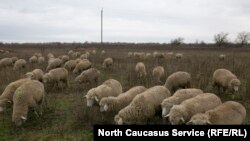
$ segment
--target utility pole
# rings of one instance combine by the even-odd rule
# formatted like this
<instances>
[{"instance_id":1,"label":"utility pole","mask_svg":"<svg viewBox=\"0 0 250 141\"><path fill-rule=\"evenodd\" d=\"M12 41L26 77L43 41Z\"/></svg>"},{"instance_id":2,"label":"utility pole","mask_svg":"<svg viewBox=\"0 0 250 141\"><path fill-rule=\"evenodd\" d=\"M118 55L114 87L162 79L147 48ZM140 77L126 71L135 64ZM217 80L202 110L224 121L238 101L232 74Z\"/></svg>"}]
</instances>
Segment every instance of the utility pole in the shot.
<instances>
[{"instance_id":1,"label":"utility pole","mask_svg":"<svg viewBox=\"0 0 250 141\"><path fill-rule=\"evenodd\" d=\"M103 9L101 9L101 45L103 42Z\"/></svg>"}]
</instances>

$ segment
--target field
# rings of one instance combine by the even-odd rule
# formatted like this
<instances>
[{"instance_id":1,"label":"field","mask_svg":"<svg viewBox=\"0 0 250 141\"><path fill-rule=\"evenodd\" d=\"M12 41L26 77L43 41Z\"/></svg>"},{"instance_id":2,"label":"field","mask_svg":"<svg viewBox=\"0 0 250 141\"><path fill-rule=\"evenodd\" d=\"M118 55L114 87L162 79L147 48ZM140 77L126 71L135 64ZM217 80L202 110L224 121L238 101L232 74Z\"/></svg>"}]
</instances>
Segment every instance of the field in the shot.
<instances>
[{"instance_id":1,"label":"field","mask_svg":"<svg viewBox=\"0 0 250 141\"><path fill-rule=\"evenodd\" d=\"M230 70L237 75L241 82L241 87L239 92L233 98L232 94L227 93L219 95L223 101L232 99L241 103L247 108L247 116L245 124L250 124L250 74L250 48L224 48L206 47L202 48L194 47L170 47L162 45L154 45L150 46L144 45L112 45L114 46L105 45L101 47L97 45L80 45L54 44L50 45L44 44L26 44L20 45L1 45L0 49L9 51L9 54L4 53L0 54L0 59L6 57L12 57L14 56L25 59L28 63L29 58L35 53L42 53L45 58L49 52L54 54L56 57L60 55L65 54L71 49L83 53L87 50L90 51L94 48L98 51L96 55L90 55L90 60L93 64L93 66L101 71L101 76L99 84L110 78L120 81L125 91L134 86L139 85L143 85L148 88L155 85L152 80L152 69L156 66L160 65L164 67L167 75L161 80L163 85L167 76L176 71L186 71L190 73L192 77L192 87L199 88L206 92L212 92L217 94L217 91L212 88L212 75L214 70L220 68L225 68ZM93 140L92 128L94 124L113 124L114 113L106 114L100 113L98 106L91 109L86 107L86 102L83 97L90 88L88 85L80 85L74 82L75 75L69 73L70 84L68 88L64 89L56 88L48 89L46 95L46 107L42 118L37 118L33 112L29 112L27 122L21 127L15 127L11 121L12 107L8 107L7 110L0 114L0 140L25 141L54 141L61 140L86 141ZM36 68L46 69L47 63L46 59L46 63L41 65L27 63L27 65L22 71L15 71L11 68L5 68L0 70L0 92L2 92L9 83L24 77L25 73ZM151 58L147 59L131 58L127 57L128 52L148 52L153 53L154 51L163 52L183 53L183 58L177 61L174 56L159 59ZM140 61L144 62L146 66L147 76L144 80L137 80L134 70L135 64ZM108 57L114 58L114 67L110 70L106 70L102 68L102 61ZM148 122L148 124L163 124L161 117L155 117ZM226 54L225 60L221 61L218 58L219 54ZM105 50L106 54L101 56L101 50Z\"/></svg>"}]
</instances>

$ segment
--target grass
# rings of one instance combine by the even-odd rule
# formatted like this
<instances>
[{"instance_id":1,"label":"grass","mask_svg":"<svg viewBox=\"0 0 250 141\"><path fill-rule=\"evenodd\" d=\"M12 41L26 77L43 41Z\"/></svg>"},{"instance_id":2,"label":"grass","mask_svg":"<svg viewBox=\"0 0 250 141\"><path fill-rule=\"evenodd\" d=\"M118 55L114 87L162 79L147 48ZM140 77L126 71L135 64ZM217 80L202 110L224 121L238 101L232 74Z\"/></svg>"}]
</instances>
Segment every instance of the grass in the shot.
<instances>
[{"instance_id":1,"label":"grass","mask_svg":"<svg viewBox=\"0 0 250 141\"><path fill-rule=\"evenodd\" d=\"M102 74L100 79L99 84L108 79L113 78L121 82L125 91L134 86L139 85L143 85L147 87L151 87L155 85L152 80L152 71L155 66L161 65L165 68L166 76L162 79L164 84L167 76L176 71L188 71L192 76L192 87L200 88L205 92L212 92L218 94L212 87L212 75L215 69L221 68L225 68L230 70L238 76L242 83L241 88L234 100L243 104L247 110L247 116L245 124L250 124L250 78L249 74L250 70L250 49L238 48L226 48L222 49L212 48L168 48L161 46L146 47L126 46L122 46L98 48L97 55L91 55L90 60L96 68L100 70ZM69 73L70 84L69 88L63 89L48 89L46 96L47 104L42 118L37 118L33 112L29 112L27 121L23 126L18 128L13 125L11 121L12 109L10 108L0 114L0 140L27 141L59 141L57 140L65 141L69 140L78 141L89 141L93 140L93 136L92 132L94 124L113 124L113 118L115 113L104 114L99 112L98 106L91 109L86 107L86 102L83 97L90 88L84 85L75 84L74 80L75 76L71 73ZM41 52L45 56L50 52L57 56L67 53L71 49L79 51L83 53L86 50L91 50L93 46L85 48L61 45L54 47L39 45L22 45L4 46L0 49L10 50L10 54L0 54L0 58L16 56L27 60L36 52ZM14 81L23 77L25 73L36 68L46 69L47 63L40 65L28 63L26 67L20 71L13 71L12 68L5 68L0 70L0 92L2 92L9 83ZM127 58L127 52L132 51L154 52L155 50L166 52L183 53L184 57L177 61L174 57L170 57L158 60L153 58L144 60L136 58ZM144 62L146 66L147 74L146 80L138 81L134 72L135 64L140 61ZM114 67L110 70L104 70L102 67L102 61L108 57L114 58ZM232 94L225 94L219 95L223 101L232 100ZM163 124L159 117L155 117L154 119L150 120L150 124ZM226 59L219 62L218 55L222 53L227 55ZM108 53L105 55L98 54L104 49Z\"/></svg>"}]
</instances>

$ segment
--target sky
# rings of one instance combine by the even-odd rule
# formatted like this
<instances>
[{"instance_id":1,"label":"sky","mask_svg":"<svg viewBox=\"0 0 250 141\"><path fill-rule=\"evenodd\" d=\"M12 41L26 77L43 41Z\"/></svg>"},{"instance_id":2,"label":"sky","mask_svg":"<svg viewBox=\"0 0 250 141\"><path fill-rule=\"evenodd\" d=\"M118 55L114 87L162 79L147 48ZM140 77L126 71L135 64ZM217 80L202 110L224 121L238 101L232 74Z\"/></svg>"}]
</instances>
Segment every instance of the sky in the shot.
<instances>
[{"instance_id":1,"label":"sky","mask_svg":"<svg viewBox=\"0 0 250 141\"><path fill-rule=\"evenodd\" d=\"M104 42L151 42L168 43L173 39L180 37L184 38L184 42L189 43L199 41L203 41L209 43L213 42L213 36L218 33L223 32L229 33L229 40L234 41L238 33L244 31L250 32L250 0L0 0L0 41L5 42L87 42L100 42L100 34L101 24L100 15L102 7L103 9L103 38Z\"/></svg>"}]
</instances>

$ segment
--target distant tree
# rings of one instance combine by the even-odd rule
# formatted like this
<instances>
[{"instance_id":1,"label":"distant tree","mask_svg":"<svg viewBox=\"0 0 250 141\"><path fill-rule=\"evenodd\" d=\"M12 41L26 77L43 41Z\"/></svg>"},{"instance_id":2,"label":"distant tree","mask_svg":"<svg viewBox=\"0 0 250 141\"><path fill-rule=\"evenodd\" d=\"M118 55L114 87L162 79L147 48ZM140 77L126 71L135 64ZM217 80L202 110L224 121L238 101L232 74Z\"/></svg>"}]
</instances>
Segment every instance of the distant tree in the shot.
<instances>
[{"instance_id":1,"label":"distant tree","mask_svg":"<svg viewBox=\"0 0 250 141\"><path fill-rule=\"evenodd\" d=\"M177 38L170 41L171 46L172 45L176 45L178 46L182 44L183 44L184 38L180 37Z\"/></svg>"},{"instance_id":2,"label":"distant tree","mask_svg":"<svg viewBox=\"0 0 250 141\"><path fill-rule=\"evenodd\" d=\"M242 46L247 45L249 40L250 40L250 32L242 32L238 33L236 40L236 43L240 44Z\"/></svg>"},{"instance_id":3,"label":"distant tree","mask_svg":"<svg viewBox=\"0 0 250 141\"><path fill-rule=\"evenodd\" d=\"M228 33L220 32L222 33L215 34L214 37L215 44L220 47L222 47L224 45L228 43L228 38L227 40Z\"/></svg>"}]
</instances>

